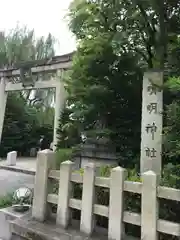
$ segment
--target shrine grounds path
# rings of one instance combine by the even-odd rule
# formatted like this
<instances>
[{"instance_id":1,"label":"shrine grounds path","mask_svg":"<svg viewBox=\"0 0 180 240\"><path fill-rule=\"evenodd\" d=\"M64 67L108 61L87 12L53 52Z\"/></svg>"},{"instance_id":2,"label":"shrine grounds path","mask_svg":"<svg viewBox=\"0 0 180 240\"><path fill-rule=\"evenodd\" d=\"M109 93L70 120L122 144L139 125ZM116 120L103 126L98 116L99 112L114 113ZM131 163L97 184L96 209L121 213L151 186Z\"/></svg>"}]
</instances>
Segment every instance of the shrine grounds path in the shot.
<instances>
[{"instance_id":1,"label":"shrine grounds path","mask_svg":"<svg viewBox=\"0 0 180 240\"><path fill-rule=\"evenodd\" d=\"M15 190L20 187L24 187L25 186L31 188L33 188L34 184L34 176L25 174L23 173L17 172L1 169L0 170L0 197L3 196L8 195L6 194L11 193Z\"/></svg>"}]
</instances>

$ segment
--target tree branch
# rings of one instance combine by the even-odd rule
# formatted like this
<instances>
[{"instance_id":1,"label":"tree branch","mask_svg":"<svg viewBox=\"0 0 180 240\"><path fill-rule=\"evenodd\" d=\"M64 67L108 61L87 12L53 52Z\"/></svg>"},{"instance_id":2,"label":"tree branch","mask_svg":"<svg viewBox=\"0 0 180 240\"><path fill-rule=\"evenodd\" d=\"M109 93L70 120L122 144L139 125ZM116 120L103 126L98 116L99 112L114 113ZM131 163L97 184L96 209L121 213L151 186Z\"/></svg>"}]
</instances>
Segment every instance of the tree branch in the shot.
<instances>
[{"instance_id":1,"label":"tree branch","mask_svg":"<svg viewBox=\"0 0 180 240\"><path fill-rule=\"evenodd\" d=\"M136 1L138 7L144 19L146 24L147 24L147 26L151 32L152 34L153 30L150 23L149 24L149 19L147 14L146 13L146 12L143 7L140 3L139 1L140 0Z\"/></svg>"},{"instance_id":2,"label":"tree branch","mask_svg":"<svg viewBox=\"0 0 180 240\"><path fill-rule=\"evenodd\" d=\"M159 2L158 0L158 4L159 4L157 8L158 8L159 21L160 29L159 46L159 56L160 66L163 70L164 69L164 65L166 56L164 55L166 55L167 47L167 35L166 31L165 16L165 10L164 1L160 0Z\"/></svg>"},{"instance_id":3,"label":"tree branch","mask_svg":"<svg viewBox=\"0 0 180 240\"><path fill-rule=\"evenodd\" d=\"M139 23L136 23L141 35L143 41L145 45L145 47L147 51L148 57L144 54L143 54L145 57L144 58L147 63L150 69L151 68L153 67L153 61L152 63L153 55L151 49L152 46L148 40L146 40L143 34L144 33L142 28L137 24ZM142 51L141 54L142 55Z\"/></svg>"}]
</instances>

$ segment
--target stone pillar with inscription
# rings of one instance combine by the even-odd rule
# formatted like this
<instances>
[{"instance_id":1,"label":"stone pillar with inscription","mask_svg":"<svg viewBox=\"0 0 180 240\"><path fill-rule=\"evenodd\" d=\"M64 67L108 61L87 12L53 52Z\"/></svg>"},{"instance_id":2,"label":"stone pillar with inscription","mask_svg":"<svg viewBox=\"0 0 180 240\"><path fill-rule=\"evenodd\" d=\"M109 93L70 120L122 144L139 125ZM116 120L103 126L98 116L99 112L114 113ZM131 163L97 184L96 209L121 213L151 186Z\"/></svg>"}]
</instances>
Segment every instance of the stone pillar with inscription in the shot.
<instances>
[{"instance_id":1,"label":"stone pillar with inscription","mask_svg":"<svg viewBox=\"0 0 180 240\"><path fill-rule=\"evenodd\" d=\"M154 71L150 72L145 72L143 80L142 103L142 112L141 135L141 149L140 168L141 174L149 170L153 170L156 174L161 175L162 157L162 133L163 117L162 113L163 109L163 93L162 89L163 81L163 73L159 71Z\"/></svg>"}]
</instances>

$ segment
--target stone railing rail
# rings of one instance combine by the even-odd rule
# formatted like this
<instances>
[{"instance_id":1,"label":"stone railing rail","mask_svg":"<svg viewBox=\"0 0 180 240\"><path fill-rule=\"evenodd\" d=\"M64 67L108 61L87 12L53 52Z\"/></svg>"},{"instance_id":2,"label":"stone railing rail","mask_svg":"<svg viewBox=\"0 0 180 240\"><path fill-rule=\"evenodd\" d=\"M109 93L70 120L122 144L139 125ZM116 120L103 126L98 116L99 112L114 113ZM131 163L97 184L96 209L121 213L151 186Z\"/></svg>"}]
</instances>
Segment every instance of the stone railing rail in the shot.
<instances>
[{"instance_id":1,"label":"stone railing rail","mask_svg":"<svg viewBox=\"0 0 180 240\"><path fill-rule=\"evenodd\" d=\"M34 198L32 212L32 217L39 221L44 221L47 217L49 203L57 204L56 223L64 228L68 227L70 220L70 209L77 209L81 211L80 230L81 231L88 235L92 233L94 228L94 214L104 216L108 218L108 239L118 240L123 239L124 229L124 223L129 223L137 226L141 226L141 239L156 240L158 239L158 232L169 234L176 236L180 236L180 224L164 220L159 219L158 208L159 208L158 199L160 198L177 201L180 201L180 190L176 189L159 186L157 175L150 170L142 175L142 182L137 182L125 181L127 174L126 170L120 167L113 168L111 174L110 178L96 177L95 168L93 164L88 165L84 170L83 176L78 173L73 172L73 163L69 161L62 163L59 171L53 169L55 154L49 150L45 150L38 153L37 164L37 168L35 181ZM141 214L127 211L124 211L123 205L124 197L124 192L129 192L141 194ZM95 204L95 186L106 188L109 188L110 195L109 206ZM75 183L83 184L82 198L81 200L73 198L71 193L72 189L70 184ZM51 179L59 180L59 191L58 195L49 193L48 188Z\"/></svg>"}]
</instances>

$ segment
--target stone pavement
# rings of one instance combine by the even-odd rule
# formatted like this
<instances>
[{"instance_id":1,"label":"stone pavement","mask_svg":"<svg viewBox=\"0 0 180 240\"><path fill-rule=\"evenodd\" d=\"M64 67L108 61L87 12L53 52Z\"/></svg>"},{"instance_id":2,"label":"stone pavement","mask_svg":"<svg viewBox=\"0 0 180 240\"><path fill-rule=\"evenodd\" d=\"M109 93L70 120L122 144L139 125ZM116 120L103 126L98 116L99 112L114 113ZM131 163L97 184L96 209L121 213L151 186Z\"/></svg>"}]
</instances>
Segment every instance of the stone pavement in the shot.
<instances>
[{"instance_id":1,"label":"stone pavement","mask_svg":"<svg viewBox=\"0 0 180 240\"><path fill-rule=\"evenodd\" d=\"M0 162L0 169L3 169L11 171L24 173L26 174L35 175L36 169L36 158L18 158L17 161L16 166L7 166L6 160L4 159L3 158Z\"/></svg>"},{"instance_id":2,"label":"stone pavement","mask_svg":"<svg viewBox=\"0 0 180 240\"><path fill-rule=\"evenodd\" d=\"M35 187L34 186L34 176L29 175L18 172L14 172L2 169L0 169L0 196L4 196L8 194L9 193L11 193L15 190L20 187L24 187L25 186L31 188Z\"/></svg>"}]
</instances>

